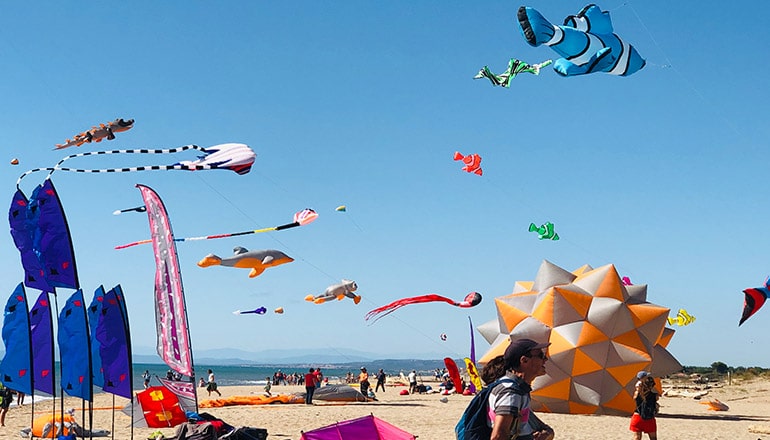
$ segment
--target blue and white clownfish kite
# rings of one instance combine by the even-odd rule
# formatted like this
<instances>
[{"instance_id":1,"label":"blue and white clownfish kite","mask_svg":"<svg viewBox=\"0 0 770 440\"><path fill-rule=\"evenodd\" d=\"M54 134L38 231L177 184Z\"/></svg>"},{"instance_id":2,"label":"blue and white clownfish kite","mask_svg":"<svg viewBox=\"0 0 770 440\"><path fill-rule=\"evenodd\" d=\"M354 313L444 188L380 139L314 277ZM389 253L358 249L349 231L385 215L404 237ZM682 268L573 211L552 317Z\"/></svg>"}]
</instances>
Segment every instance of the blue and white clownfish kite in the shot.
<instances>
[{"instance_id":1,"label":"blue and white clownfish kite","mask_svg":"<svg viewBox=\"0 0 770 440\"><path fill-rule=\"evenodd\" d=\"M562 57L553 63L554 71L563 76L573 76L601 72L627 77L643 68L646 62L633 47L614 33L609 13L594 4L587 5L576 15L569 15L561 26L552 24L535 9L524 6L520 7L517 14L521 32L530 45L536 47L544 44L548 46Z\"/></svg>"}]
</instances>

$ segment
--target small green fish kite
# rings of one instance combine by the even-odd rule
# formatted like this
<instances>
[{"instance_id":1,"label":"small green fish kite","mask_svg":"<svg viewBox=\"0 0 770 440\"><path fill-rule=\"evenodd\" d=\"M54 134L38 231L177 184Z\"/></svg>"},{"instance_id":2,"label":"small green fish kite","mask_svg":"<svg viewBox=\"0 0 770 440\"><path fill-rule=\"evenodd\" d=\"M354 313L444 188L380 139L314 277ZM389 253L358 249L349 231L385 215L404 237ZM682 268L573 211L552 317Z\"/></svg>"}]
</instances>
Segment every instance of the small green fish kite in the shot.
<instances>
[{"instance_id":1,"label":"small green fish kite","mask_svg":"<svg viewBox=\"0 0 770 440\"><path fill-rule=\"evenodd\" d=\"M553 60L547 60L538 64L531 65L519 60L512 58L509 62L508 69L504 72L498 75L492 73L487 66L484 66L473 79L488 78L494 86L501 86L506 88L510 88L510 81L519 73L525 72L539 75L540 69L551 64Z\"/></svg>"},{"instance_id":2,"label":"small green fish kite","mask_svg":"<svg viewBox=\"0 0 770 440\"><path fill-rule=\"evenodd\" d=\"M555 241L559 239L559 235L555 231L554 224L550 222L547 222L539 227L535 223L531 223L529 227L529 232L537 232L539 240L544 240L546 239Z\"/></svg>"}]
</instances>

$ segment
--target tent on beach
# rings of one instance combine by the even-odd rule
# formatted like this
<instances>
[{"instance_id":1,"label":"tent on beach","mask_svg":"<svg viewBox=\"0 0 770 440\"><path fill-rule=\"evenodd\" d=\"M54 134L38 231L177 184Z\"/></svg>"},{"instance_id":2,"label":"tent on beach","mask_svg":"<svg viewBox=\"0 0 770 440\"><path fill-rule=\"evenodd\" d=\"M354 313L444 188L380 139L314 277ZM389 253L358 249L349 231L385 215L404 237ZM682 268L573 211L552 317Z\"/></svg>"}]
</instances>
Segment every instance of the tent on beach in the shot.
<instances>
[{"instance_id":1,"label":"tent on beach","mask_svg":"<svg viewBox=\"0 0 770 440\"><path fill-rule=\"evenodd\" d=\"M337 402L366 402L370 400L359 391L358 389L348 385L326 385L328 386L317 387L313 395L313 400ZM294 395L304 398L306 393L304 392L294 393Z\"/></svg>"},{"instance_id":2,"label":"tent on beach","mask_svg":"<svg viewBox=\"0 0 770 440\"><path fill-rule=\"evenodd\" d=\"M408 440L416 440L415 436L389 423L370 414L367 416L336 423L335 424L302 433L300 440Z\"/></svg>"}]
</instances>

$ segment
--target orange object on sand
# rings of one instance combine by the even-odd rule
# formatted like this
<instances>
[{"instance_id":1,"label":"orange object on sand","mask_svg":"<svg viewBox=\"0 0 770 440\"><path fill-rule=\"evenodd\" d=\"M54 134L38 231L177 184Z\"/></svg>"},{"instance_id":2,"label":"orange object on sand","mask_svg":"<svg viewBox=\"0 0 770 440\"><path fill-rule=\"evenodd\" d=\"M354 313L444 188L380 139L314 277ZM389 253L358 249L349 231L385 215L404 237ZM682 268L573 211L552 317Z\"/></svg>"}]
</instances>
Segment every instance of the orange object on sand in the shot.
<instances>
[{"instance_id":1,"label":"orange object on sand","mask_svg":"<svg viewBox=\"0 0 770 440\"><path fill-rule=\"evenodd\" d=\"M730 409L727 405L716 399L713 400L709 401L702 401L698 403L700 403L708 406L707 410L718 411L726 411Z\"/></svg>"},{"instance_id":2,"label":"orange object on sand","mask_svg":"<svg viewBox=\"0 0 770 440\"><path fill-rule=\"evenodd\" d=\"M60 435L69 435L73 427L74 429L75 419L69 414L65 414L62 418L59 414L53 415L48 414L35 418L33 422L32 433L33 437L50 438L54 438Z\"/></svg>"},{"instance_id":3,"label":"orange object on sand","mask_svg":"<svg viewBox=\"0 0 770 440\"><path fill-rule=\"evenodd\" d=\"M293 395L278 395L269 397L262 395L257 395L255 396L235 396L224 398L204 400L199 403L199 407L204 408L214 408L228 406L251 405L260 405L278 403L285 403L289 404L296 403L304 403L304 398Z\"/></svg>"}]
</instances>

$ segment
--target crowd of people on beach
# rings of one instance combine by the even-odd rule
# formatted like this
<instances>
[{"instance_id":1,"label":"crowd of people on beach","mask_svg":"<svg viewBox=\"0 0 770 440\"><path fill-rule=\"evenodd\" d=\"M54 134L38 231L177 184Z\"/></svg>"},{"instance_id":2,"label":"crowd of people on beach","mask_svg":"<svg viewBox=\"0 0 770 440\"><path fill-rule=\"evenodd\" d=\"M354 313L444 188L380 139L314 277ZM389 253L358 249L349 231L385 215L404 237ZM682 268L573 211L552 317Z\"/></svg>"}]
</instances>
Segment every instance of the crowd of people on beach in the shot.
<instances>
[{"instance_id":1,"label":"crowd of people on beach","mask_svg":"<svg viewBox=\"0 0 770 440\"><path fill-rule=\"evenodd\" d=\"M536 377L545 374L545 367L548 360L547 349L550 343L540 343L527 339L512 341L504 354L492 359L484 365L480 372L480 377L486 386L477 396L487 400L482 408L488 435L481 437L491 439L506 438L510 435L522 440L551 440L554 436L553 429L543 422L529 409L531 384ZM656 417L658 409L658 396L653 377L647 371L640 371L637 376L634 398L635 410L631 418L630 428L636 440L640 440L645 432L651 440L657 439ZM310 368L304 375L296 372L287 374L278 369L271 377L265 377L265 394L270 397L272 386L305 386L305 404L312 405L315 392L318 388L329 385L329 378L324 376L321 368ZM361 393L370 400L377 400L375 392L385 392L389 376L381 368L372 376L363 365L357 375L349 371L342 380L345 384L358 385ZM463 377L460 384L454 384L446 368L433 371L431 379L440 382L438 390L441 394L462 393L466 390L466 383ZM399 372L396 382L408 386L408 394L432 392L415 369L407 373ZM25 396L0 384L0 426L4 426L5 416L15 395L20 406ZM207 381L200 377L200 387L205 386L209 396L213 393L220 395L213 370L207 369ZM472 401L459 423L458 428L469 418L468 412L475 409ZM146 371L142 374L145 389L149 386L150 373ZM169 369L165 377L170 380L182 379ZM371 384L372 380L376 384L373 390ZM465 438L458 433L458 439Z\"/></svg>"}]
</instances>

